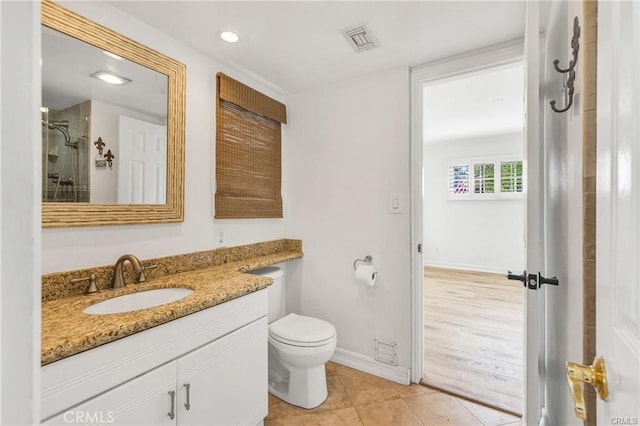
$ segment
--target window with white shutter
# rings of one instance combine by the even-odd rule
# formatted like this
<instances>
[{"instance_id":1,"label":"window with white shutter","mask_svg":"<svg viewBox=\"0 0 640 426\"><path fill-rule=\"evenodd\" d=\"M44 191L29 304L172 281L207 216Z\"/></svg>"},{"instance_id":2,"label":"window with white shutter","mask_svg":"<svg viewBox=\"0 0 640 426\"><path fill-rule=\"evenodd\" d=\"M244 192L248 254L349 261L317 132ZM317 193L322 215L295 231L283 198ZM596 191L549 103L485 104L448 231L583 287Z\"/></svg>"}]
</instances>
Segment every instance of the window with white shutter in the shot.
<instances>
[{"instance_id":1,"label":"window with white shutter","mask_svg":"<svg viewBox=\"0 0 640 426\"><path fill-rule=\"evenodd\" d=\"M479 164L474 164L474 180L473 178L474 186L474 194L493 194L495 189L495 165L492 163L481 163Z\"/></svg>"},{"instance_id":2,"label":"window with white shutter","mask_svg":"<svg viewBox=\"0 0 640 426\"><path fill-rule=\"evenodd\" d=\"M500 192L505 193L519 193L523 192L523 172L522 161L502 161L500 164Z\"/></svg>"},{"instance_id":3,"label":"window with white shutter","mask_svg":"<svg viewBox=\"0 0 640 426\"><path fill-rule=\"evenodd\" d=\"M493 200L521 198L525 187L525 181L522 160L511 156L492 157L461 159L451 163L448 168L448 194L450 200Z\"/></svg>"},{"instance_id":4,"label":"window with white shutter","mask_svg":"<svg viewBox=\"0 0 640 426\"><path fill-rule=\"evenodd\" d=\"M469 191L469 165L453 165L449 167L449 194L467 194Z\"/></svg>"}]
</instances>

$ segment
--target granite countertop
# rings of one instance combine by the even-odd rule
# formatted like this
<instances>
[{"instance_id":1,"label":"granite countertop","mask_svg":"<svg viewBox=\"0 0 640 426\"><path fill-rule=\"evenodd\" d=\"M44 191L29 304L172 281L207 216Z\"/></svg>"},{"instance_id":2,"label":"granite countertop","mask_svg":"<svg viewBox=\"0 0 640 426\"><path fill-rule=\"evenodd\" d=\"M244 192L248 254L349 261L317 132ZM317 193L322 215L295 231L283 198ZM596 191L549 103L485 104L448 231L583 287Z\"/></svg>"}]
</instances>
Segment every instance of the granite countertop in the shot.
<instances>
[{"instance_id":1,"label":"granite countertop","mask_svg":"<svg viewBox=\"0 0 640 426\"><path fill-rule=\"evenodd\" d=\"M292 250L244 259L239 261L162 276L154 278L152 272L147 274L148 281L140 284L132 283L129 278L125 287L117 290L107 289L91 295L76 295L42 302L42 311L41 365L45 365L72 355L127 336L268 287L273 282L270 278L247 274L246 272L266 266L302 257L302 251ZM82 313L85 308L100 301L130 293L168 287L179 287L192 289L193 293L180 300L150 308L118 314L95 315Z\"/></svg>"}]
</instances>

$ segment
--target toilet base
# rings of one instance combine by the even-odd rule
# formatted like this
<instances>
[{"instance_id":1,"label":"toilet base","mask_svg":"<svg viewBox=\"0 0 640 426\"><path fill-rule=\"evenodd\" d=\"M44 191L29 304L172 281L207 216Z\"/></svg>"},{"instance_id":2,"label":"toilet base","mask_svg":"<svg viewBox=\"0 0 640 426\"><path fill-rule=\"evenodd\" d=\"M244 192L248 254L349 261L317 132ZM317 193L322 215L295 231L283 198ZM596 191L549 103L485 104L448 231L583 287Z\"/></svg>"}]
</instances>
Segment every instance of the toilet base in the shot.
<instances>
[{"instance_id":1,"label":"toilet base","mask_svg":"<svg viewBox=\"0 0 640 426\"><path fill-rule=\"evenodd\" d=\"M311 409L320 405L326 400L328 395L325 370L325 364L316 367L301 369L293 367L289 367L289 377L287 382L287 380L276 383L269 383L269 392L286 402L306 409Z\"/></svg>"}]
</instances>

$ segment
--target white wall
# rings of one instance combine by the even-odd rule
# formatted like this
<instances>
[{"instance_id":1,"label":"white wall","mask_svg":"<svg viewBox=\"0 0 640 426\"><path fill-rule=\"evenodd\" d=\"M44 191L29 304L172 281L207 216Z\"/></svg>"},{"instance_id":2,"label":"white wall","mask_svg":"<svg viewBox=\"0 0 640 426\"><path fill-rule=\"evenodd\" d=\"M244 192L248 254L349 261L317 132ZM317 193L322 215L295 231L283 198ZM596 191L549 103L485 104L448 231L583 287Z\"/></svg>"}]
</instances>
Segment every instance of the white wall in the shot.
<instances>
[{"instance_id":1,"label":"white wall","mask_svg":"<svg viewBox=\"0 0 640 426\"><path fill-rule=\"evenodd\" d=\"M91 109L89 151L89 162L91 190L90 195L91 202L100 203L115 203L117 199L118 179L118 170L121 163L119 148L119 119L121 115L156 124L166 126L166 119L127 109L97 100L91 100ZM95 165L96 156L98 152L94 143L100 136L105 144L103 148L103 156L109 149L115 157L112 167L97 169Z\"/></svg>"},{"instance_id":2,"label":"white wall","mask_svg":"<svg viewBox=\"0 0 640 426\"><path fill-rule=\"evenodd\" d=\"M219 64L159 31L104 2L62 2L62 5L186 64L187 71L186 110L185 219L183 223L46 229L42 232L43 237L42 268L44 273L112 263L121 255L129 252L143 258L210 249L222 245L235 245L281 238L285 235L285 219L245 220L213 220L215 132L215 72L222 71L279 100L283 100L283 96L223 65ZM283 173L287 162L288 141L283 134ZM219 242L219 232L224 232L224 243ZM286 204L286 188L283 183L282 193Z\"/></svg>"},{"instance_id":3,"label":"white wall","mask_svg":"<svg viewBox=\"0 0 640 426\"><path fill-rule=\"evenodd\" d=\"M561 107L564 103L561 97L562 76L553 69L552 60L560 58L560 66L566 66L570 57L570 44L574 16L578 16L582 23L582 5L578 2L553 2L550 9L545 40L545 73L542 84L545 89L544 120L545 124L544 139L547 164L547 207L548 214L546 218L548 240L545 245L546 275L558 275L559 287L543 286L547 316L546 378L547 391L545 403L549 414L549 425L582 425L582 421L574 415L572 402L565 376L565 362L570 361L580 362L582 357L582 132L581 101L578 96L574 100L574 104L568 112L560 114L551 111L548 101L556 99ZM579 56L575 85L579 94L582 83L582 61Z\"/></svg>"},{"instance_id":4,"label":"white wall","mask_svg":"<svg viewBox=\"0 0 640 426\"><path fill-rule=\"evenodd\" d=\"M39 121L40 87L40 2L0 2L0 133L1 137L0 152L0 328L1 341L0 354L0 425L29 425L38 423L40 407L40 215L41 161L41 127Z\"/></svg>"},{"instance_id":5,"label":"white wall","mask_svg":"<svg viewBox=\"0 0 640 426\"><path fill-rule=\"evenodd\" d=\"M304 240L304 261L293 264L288 269L289 310L324 319L335 325L338 335L338 348L374 358L374 338L397 341L400 367L410 368L410 222L408 206L409 180L409 70L404 66L329 87L288 97L290 120L286 133L289 143L287 180L289 199L287 234ZM366 287L354 281L353 261L371 254L380 273L376 287ZM388 198L390 193L404 194L405 214L388 214Z\"/></svg>"},{"instance_id":6,"label":"white wall","mask_svg":"<svg viewBox=\"0 0 640 426\"><path fill-rule=\"evenodd\" d=\"M521 272L524 266L524 199L498 200L450 200L448 194L448 167L453 161L468 158L514 154L522 157L523 147L523 135L518 133L478 137L473 139L463 139L451 140L425 145L423 149L424 180L423 259L425 265L501 273L511 270Z\"/></svg>"}]
</instances>

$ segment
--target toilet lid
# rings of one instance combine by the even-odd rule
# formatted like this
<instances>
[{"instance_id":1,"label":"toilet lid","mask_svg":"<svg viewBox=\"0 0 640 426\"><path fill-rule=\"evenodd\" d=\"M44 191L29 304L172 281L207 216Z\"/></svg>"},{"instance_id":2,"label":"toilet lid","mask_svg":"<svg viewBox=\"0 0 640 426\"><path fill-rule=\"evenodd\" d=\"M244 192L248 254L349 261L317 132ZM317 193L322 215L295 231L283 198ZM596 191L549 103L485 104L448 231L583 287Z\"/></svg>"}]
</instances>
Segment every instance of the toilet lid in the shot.
<instances>
[{"instance_id":1,"label":"toilet lid","mask_svg":"<svg viewBox=\"0 0 640 426\"><path fill-rule=\"evenodd\" d=\"M272 323L269 327L269 332L272 337L284 343L301 346L307 344L317 344L332 339L337 334L334 326L328 322L315 318L298 315L292 313L283 318Z\"/></svg>"}]
</instances>

